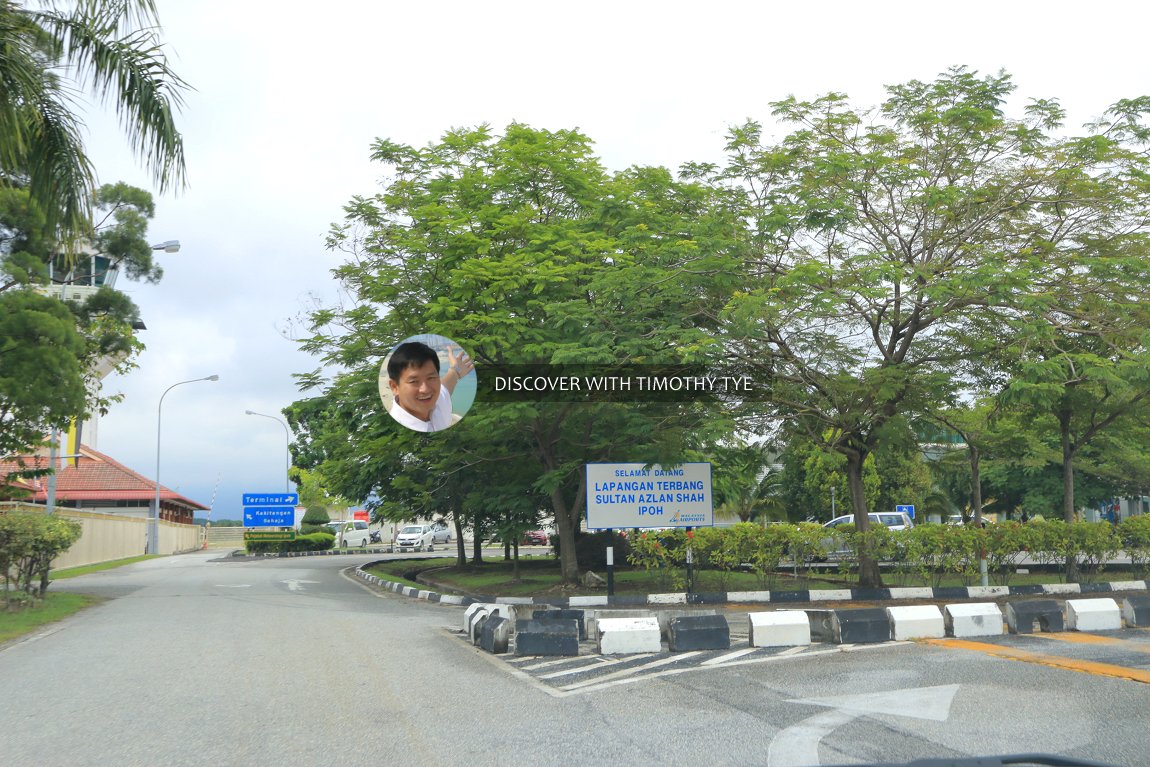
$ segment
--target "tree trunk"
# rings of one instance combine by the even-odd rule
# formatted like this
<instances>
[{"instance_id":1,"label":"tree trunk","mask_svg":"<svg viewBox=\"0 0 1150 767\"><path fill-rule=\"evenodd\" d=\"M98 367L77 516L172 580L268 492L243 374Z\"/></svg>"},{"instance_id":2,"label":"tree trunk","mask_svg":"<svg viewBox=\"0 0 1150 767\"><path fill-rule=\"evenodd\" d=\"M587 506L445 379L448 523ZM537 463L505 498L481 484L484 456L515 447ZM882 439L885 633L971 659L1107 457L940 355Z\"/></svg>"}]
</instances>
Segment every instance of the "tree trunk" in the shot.
<instances>
[{"instance_id":1,"label":"tree trunk","mask_svg":"<svg viewBox=\"0 0 1150 767\"><path fill-rule=\"evenodd\" d=\"M481 513L476 509L473 518L473 558L472 563L475 565L482 563L482 536Z\"/></svg>"},{"instance_id":2,"label":"tree trunk","mask_svg":"<svg viewBox=\"0 0 1150 767\"><path fill-rule=\"evenodd\" d=\"M575 586L578 582L578 565L575 546L575 527L577 519L573 521L561 490L557 488L551 492L552 504L559 541L561 583L565 586Z\"/></svg>"},{"instance_id":3,"label":"tree trunk","mask_svg":"<svg viewBox=\"0 0 1150 767\"><path fill-rule=\"evenodd\" d=\"M1075 508L1073 466L1075 450L1070 433L1070 412L1064 410L1059 413L1059 419L1061 436L1062 456L1063 489L1064 493L1063 506L1064 519L1068 524L1073 522L1075 518ZM1077 559L1073 553L1068 553L1065 563L1067 583L1076 583L1078 575Z\"/></svg>"},{"instance_id":4,"label":"tree trunk","mask_svg":"<svg viewBox=\"0 0 1150 767\"><path fill-rule=\"evenodd\" d=\"M982 527L982 501L980 471L980 453L977 447L968 443L968 447L970 456L971 478L971 504L975 526Z\"/></svg>"},{"instance_id":5,"label":"tree trunk","mask_svg":"<svg viewBox=\"0 0 1150 767\"><path fill-rule=\"evenodd\" d=\"M457 567L461 568L467 565L466 554L466 549L463 534L462 511L458 504L452 514L456 537L457 559Z\"/></svg>"},{"instance_id":6,"label":"tree trunk","mask_svg":"<svg viewBox=\"0 0 1150 767\"><path fill-rule=\"evenodd\" d=\"M865 543L869 526L869 519L862 474L865 455L853 449L847 455L847 466L848 484L856 529L864 543L860 545L858 553L859 585L863 588L882 588L883 584L879 564L870 545Z\"/></svg>"}]
</instances>

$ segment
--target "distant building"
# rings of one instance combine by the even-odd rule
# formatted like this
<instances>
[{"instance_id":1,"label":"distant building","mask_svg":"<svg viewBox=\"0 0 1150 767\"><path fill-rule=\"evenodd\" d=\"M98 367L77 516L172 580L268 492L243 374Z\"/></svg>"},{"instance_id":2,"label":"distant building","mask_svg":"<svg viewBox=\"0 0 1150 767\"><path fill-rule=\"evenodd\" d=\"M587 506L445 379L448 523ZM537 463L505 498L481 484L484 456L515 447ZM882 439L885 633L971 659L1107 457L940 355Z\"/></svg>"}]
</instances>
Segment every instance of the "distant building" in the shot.
<instances>
[{"instance_id":1,"label":"distant building","mask_svg":"<svg viewBox=\"0 0 1150 767\"><path fill-rule=\"evenodd\" d=\"M78 458L66 460L64 468L56 470L56 506L86 511L147 518L155 498L155 482L87 445L80 445ZM207 511L208 507L161 486L160 491L160 518L179 524L193 525L196 511ZM26 500L38 504L47 504L48 481L46 477L9 480L6 484L11 488L27 492ZM21 469L48 468L49 462L47 455L22 456L23 468L13 459L0 460L0 484L10 474Z\"/></svg>"}]
</instances>

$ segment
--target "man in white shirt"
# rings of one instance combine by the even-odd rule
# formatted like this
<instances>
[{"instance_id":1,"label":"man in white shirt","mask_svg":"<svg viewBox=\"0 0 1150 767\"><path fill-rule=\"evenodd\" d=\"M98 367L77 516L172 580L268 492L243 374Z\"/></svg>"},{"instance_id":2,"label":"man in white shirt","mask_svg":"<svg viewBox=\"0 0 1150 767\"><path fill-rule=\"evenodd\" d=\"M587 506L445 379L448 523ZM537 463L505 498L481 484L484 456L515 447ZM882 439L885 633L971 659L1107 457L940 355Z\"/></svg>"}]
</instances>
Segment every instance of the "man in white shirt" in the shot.
<instances>
[{"instance_id":1,"label":"man in white shirt","mask_svg":"<svg viewBox=\"0 0 1150 767\"><path fill-rule=\"evenodd\" d=\"M445 375L440 376L439 359L435 351L425 344L413 341L404 343L396 348L387 364L389 384L394 399L389 414L402 425L415 431L434 432L447 428L453 424L451 396L458 381L469 373L474 367L468 356L455 346L447 349L449 368Z\"/></svg>"}]
</instances>

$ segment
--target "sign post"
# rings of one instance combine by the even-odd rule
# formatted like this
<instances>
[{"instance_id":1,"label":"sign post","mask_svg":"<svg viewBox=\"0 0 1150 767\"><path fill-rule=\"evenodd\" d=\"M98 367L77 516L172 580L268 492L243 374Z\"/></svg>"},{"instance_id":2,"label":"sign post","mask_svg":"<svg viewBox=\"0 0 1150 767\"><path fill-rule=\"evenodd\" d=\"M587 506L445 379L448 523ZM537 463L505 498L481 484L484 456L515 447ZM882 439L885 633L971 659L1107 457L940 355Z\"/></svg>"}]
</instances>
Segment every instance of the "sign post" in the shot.
<instances>
[{"instance_id":1,"label":"sign post","mask_svg":"<svg viewBox=\"0 0 1150 767\"><path fill-rule=\"evenodd\" d=\"M915 517L915 505L896 505L895 509L896 513L906 513L911 520L913 521Z\"/></svg>"},{"instance_id":2,"label":"sign post","mask_svg":"<svg viewBox=\"0 0 1150 767\"><path fill-rule=\"evenodd\" d=\"M608 529L608 545L606 549L607 581L607 588L608 596L614 596L614 529Z\"/></svg>"}]
</instances>

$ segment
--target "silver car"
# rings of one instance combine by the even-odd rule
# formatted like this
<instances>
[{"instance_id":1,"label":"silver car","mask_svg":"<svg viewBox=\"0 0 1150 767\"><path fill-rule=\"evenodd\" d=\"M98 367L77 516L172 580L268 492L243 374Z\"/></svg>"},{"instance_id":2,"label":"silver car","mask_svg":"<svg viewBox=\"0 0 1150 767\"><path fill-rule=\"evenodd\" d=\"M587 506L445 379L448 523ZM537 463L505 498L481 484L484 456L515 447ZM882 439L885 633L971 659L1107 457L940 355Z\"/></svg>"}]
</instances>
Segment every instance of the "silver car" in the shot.
<instances>
[{"instance_id":1,"label":"silver car","mask_svg":"<svg viewBox=\"0 0 1150 767\"><path fill-rule=\"evenodd\" d=\"M441 523L433 527L432 534L432 541L436 544L447 544L451 542L452 538L452 530L445 524Z\"/></svg>"}]
</instances>

